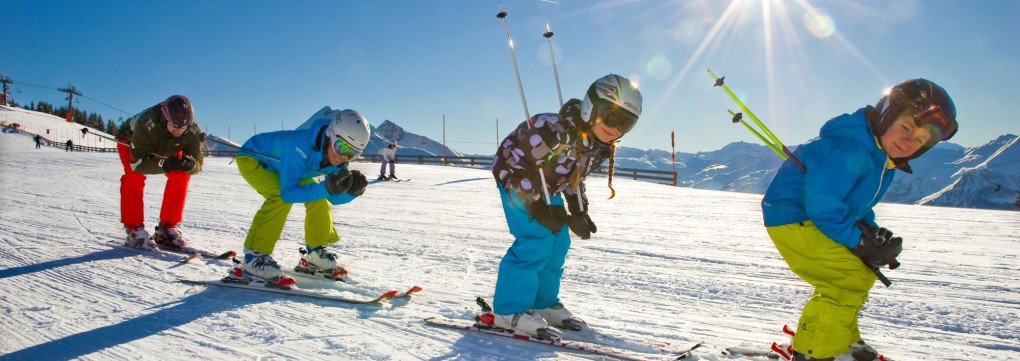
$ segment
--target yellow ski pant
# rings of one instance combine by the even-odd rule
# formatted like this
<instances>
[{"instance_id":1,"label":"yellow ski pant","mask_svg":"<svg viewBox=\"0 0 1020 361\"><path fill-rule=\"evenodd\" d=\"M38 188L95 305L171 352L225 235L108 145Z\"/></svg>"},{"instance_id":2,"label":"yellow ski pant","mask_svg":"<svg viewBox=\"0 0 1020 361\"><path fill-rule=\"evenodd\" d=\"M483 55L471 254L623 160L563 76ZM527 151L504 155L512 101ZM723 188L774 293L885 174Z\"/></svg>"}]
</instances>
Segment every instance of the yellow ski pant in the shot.
<instances>
[{"instance_id":1,"label":"yellow ski pant","mask_svg":"<svg viewBox=\"0 0 1020 361\"><path fill-rule=\"evenodd\" d=\"M285 224L292 204L283 202L281 196L281 187L278 173L266 169L260 165L258 160L245 156L237 156L236 161L242 177L260 194L266 199L254 217L243 247L262 253L271 254L282 233ZM305 203L306 213L304 225L305 235L305 243L312 248L335 243L340 240L331 219L331 205L326 198ZM302 184L317 182L313 179L305 179Z\"/></svg>"},{"instance_id":2,"label":"yellow ski pant","mask_svg":"<svg viewBox=\"0 0 1020 361\"><path fill-rule=\"evenodd\" d=\"M810 221L766 228L767 231L780 253L789 265L792 271L816 289L804 307L793 343L793 349L798 353L815 358L828 358L847 352L851 343L861 340L858 328L857 316L877 277L845 246L827 237Z\"/></svg>"}]
</instances>

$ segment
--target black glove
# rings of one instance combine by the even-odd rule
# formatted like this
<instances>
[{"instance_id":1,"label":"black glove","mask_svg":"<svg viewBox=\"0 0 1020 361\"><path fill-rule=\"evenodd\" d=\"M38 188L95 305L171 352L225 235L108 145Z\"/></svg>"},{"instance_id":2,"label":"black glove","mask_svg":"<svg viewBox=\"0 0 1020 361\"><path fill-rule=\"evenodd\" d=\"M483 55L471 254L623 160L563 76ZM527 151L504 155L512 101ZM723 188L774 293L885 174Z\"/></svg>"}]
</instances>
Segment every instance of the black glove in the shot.
<instances>
[{"instance_id":1,"label":"black glove","mask_svg":"<svg viewBox=\"0 0 1020 361\"><path fill-rule=\"evenodd\" d=\"M326 175L325 184L328 193L331 195L338 195L346 192L352 187L352 174L349 170L345 169Z\"/></svg>"},{"instance_id":2,"label":"black glove","mask_svg":"<svg viewBox=\"0 0 1020 361\"><path fill-rule=\"evenodd\" d=\"M349 183L350 185L346 192L356 196L359 196L363 194L368 183L367 177L358 170L350 171Z\"/></svg>"},{"instance_id":3,"label":"black glove","mask_svg":"<svg viewBox=\"0 0 1020 361\"><path fill-rule=\"evenodd\" d=\"M863 228L859 245L852 250L854 254L863 260L867 264L873 267L880 268L886 265L890 265L890 269L896 268L900 264L896 261L896 257L901 253L903 241L901 237L894 237L892 232L885 228L876 228L862 222Z\"/></svg>"},{"instance_id":4,"label":"black glove","mask_svg":"<svg viewBox=\"0 0 1020 361\"><path fill-rule=\"evenodd\" d=\"M583 201L584 211L581 211L578 201L579 197L576 194L572 196L566 196L565 200L570 213L567 219L567 225L571 231L583 240L590 239L591 234L597 232L597 228L587 213L588 205L588 201Z\"/></svg>"},{"instance_id":5,"label":"black glove","mask_svg":"<svg viewBox=\"0 0 1020 361\"><path fill-rule=\"evenodd\" d=\"M542 199L527 202L525 207L530 216L542 225L551 230L556 235L566 223L567 215L565 207L556 205L547 205Z\"/></svg>"},{"instance_id":6,"label":"black glove","mask_svg":"<svg viewBox=\"0 0 1020 361\"><path fill-rule=\"evenodd\" d=\"M163 160L162 165L163 170L168 173L176 171L187 172L194 170L196 163L193 157L188 155L179 159L171 157Z\"/></svg>"}]
</instances>

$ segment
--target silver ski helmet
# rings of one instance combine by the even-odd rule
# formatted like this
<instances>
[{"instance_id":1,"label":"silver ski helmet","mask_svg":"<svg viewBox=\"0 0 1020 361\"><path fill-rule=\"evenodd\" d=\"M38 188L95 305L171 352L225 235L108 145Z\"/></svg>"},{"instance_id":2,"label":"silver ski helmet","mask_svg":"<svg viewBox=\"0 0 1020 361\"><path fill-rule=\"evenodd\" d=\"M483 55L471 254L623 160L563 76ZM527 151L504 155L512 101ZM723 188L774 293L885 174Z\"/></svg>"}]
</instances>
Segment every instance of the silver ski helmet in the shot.
<instances>
[{"instance_id":1,"label":"silver ski helmet","mask_svg":"<svg viewBox=\"0 0 1020 361\"><path fill-rule=\"evenodd\" d=\"M194 122L194 112L191 104L187 97L180 95L173 95L164 101L159 107L163 118L175 128L185 128Z\"/></svg>"},{"instance_id":2,"label":"silver ski helmet","mask_svg":"<svg viewBox=\"0 0 1020 361\"><path fill-rule=\"evenodd\" d=\"M921 78L904 81L891 88L876 104L877 117L869 117L873 133L879 137L883 136L896 119L902 114L907 113L911 114L917 126L922 127L927 127L931 133L931 139L907 159L915 159L939 142L948 140L954 136L958 129L957 114L954 102L944 88L931 81Z\"/></svg>"},{"instance_id":3,"label":"silver ski helmet","mask_svg":"<svg viewBox=\"0 0 1020 361\"><path fill-rule=\"evenodd\" d=\"M597 80L589 87L581 104L581 117L589 128L600 122L618 129L623 133L629 132L635 125L642 109L642 96L636 84L627 78L616 74L609 74Z\"/></svg>"},{"instance_id":4,"label":"silver ski helmet","mask_svg":"<svg viewBox=\"0 0 1020 361\"><path fill-rule=\"evenodd\" d=\"M338 154L352 154L360 152L365 148L369 141L370 135L370 126L366 118L357 111L349 109L344 109L334 115L326 130L326 134L332 147L336 150Z\"/></svg>"}]
</instances>

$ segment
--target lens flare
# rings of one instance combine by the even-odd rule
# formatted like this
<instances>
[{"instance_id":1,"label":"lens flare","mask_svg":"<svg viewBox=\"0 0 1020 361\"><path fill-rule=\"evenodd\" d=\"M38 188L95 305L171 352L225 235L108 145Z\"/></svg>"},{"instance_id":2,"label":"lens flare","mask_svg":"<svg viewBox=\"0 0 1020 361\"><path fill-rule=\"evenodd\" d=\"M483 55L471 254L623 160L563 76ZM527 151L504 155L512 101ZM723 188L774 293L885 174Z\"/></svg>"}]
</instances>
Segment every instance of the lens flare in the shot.
<instances>
[{"instance_id":1,"label":"lens flare","mask_svg":"<svg viewBox=\"0 0 1020 361\"><path fill-rule=\"evenodd\" d=\"M834 21L828 16L820 13L808 11L804 14L802 18L804 25L811 34L817 38L822 39L830 37L835 33L836 29Z\"/></svg>"},{"instance_id":2,"label":"lens flare","mask_svg":"<svg viewBox=\"0 0 1020 361\"><path fill-rule=\"evenodd\" d=\"M654 56L645 63L644 68L645 72L650 76L658 80L663 80L668 78L672 73L672 64L665 56L659 55Z\"/></svg>"}]
</instances>

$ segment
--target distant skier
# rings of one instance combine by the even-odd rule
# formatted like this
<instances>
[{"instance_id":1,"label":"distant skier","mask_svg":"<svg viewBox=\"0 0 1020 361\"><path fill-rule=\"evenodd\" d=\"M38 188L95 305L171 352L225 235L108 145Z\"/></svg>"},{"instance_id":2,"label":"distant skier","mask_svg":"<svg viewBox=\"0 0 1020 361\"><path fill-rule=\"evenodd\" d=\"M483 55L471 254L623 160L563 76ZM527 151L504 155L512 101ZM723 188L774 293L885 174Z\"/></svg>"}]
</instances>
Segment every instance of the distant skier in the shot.
<instances>
[{"instance_id":1,"label":"distant skier","mask_svg":"<svg viewBox=\"0 0 1020 361\"><path fill-rule=\"evenodd\" d=\"M326 248L340 240L332 220L331 205L345 204L363 194L368 183L366 177L359 170L349 170L350 161L357 159L369 140L369 122L358 111L347 110L327 112L327 117L311 121L310 127L296 130L261 133L250 138L242 147L237 157L237 164L242 176L265 200L253 219L244 244L244 262L241 268L246 274L282 285L293 284L293 279L283 275L282 270L271 255L280 237L292 205L299 202L305 205L305 253L296 269L303 271L324 273L336 277L346 274L335 252ZM326 179L321 183L316 179L323 173Z\"/></svg>"},{"instance_id":2,"label":"distant skier","mask_svg":"<svg viewBox=\"0 0 1020 361\"><path fill-rule=\"evenodd\" d=\"M182 220L190 177L201 171L203 160L200 127L195 121L192 104L185 96L174 95L126 120L120 127L117 134L118 143L117 148L125 172L121 179L121 219L127 233L127 241L132 245L152 248L161 245L178 248L186 246L186 242L178 225ZM146 175L165 174L167 180L164 192L156 235L150 236L144 225L144 190Z\"/></svg>"},{"instance_id":3,"label":"distant skier","mask_svg":"<svg viewBox=\"0 0 1020 361\"><path fill-rule=\"evenodd\" d=\"M794 360L874 360L878 353L863 341L858 329L858 314L877 278L872 269L895 263L904 241L876 223L873 209L893 181L895 168L910 173L908 161L918 158L937 143L951 138L957 131L956 110L953 101L943 88L926 79L912 79L898 84L879 100L875 107L867 106L849 114L838 115L822 126L819 137L797 148L794 154L805 166L806 173L789 160L783 163L762 200L764 223L771 238L793 272L816 288L804 307L793 343ZM855 224L862 221L866 226L863 232Z\"/></svg>"},{"instance_id":4,"label":"distant skier","mask_svg":"<svg viewBox=\"0 0 1020 361\"><path fill-rule=\"evenodd\" d=\"M69 140L65 143L65 152L72 151L73 151L73 143L71 139L67 139Z\"/></svg>"},{"instance_id":5,"label":"distant skier","mask_svg":"<svg viewBox=\"0 0 1020 361\"><path fill-rule=\"evenodd\" d=\"M33 137L33 139L35 143L35 147L36 149L40 149L41 147L41 136L37 134Z\"/></svg>"},{"instance_id":6,"label":"distant skier","mask_svg":"<svg viewBox=\"0 0 1020 361\"><path fill-rule=\"evenodd\" d=\"M396 152L397 144L395 143L389 143L387 147L380 150L378 153L382 158L379 180L396 180L397 178L395 175ZM389 177L386 176L386 168L389 164Z\"/></svg>"},{"instance_id":7,"label":"distant skier","mask_svg":"<svg viewBox=\"0 0 1020 361\"><path fill-rule=\"evenodd\" d=\"M537 114L516 128L498 147L492 172L496 181L509 229L515 240L500 263L494 298L495 326L542 337L558 337L559 331L547 325L579 330L586 324L565 308L558 297L565 259L571 242L568 228L583 239L588 239L597 229L587 212L588 206L584 181L587 175L597 170L605 160L609 158L609 183L611 187L615 142L635 126L641 111L642 97L635 84L625 77L610 74L595 81L589 88L583 100L571 99L556 113ZM540 170L544 174L549 196L545 198Z\"/></svg>"}]
</instances>

